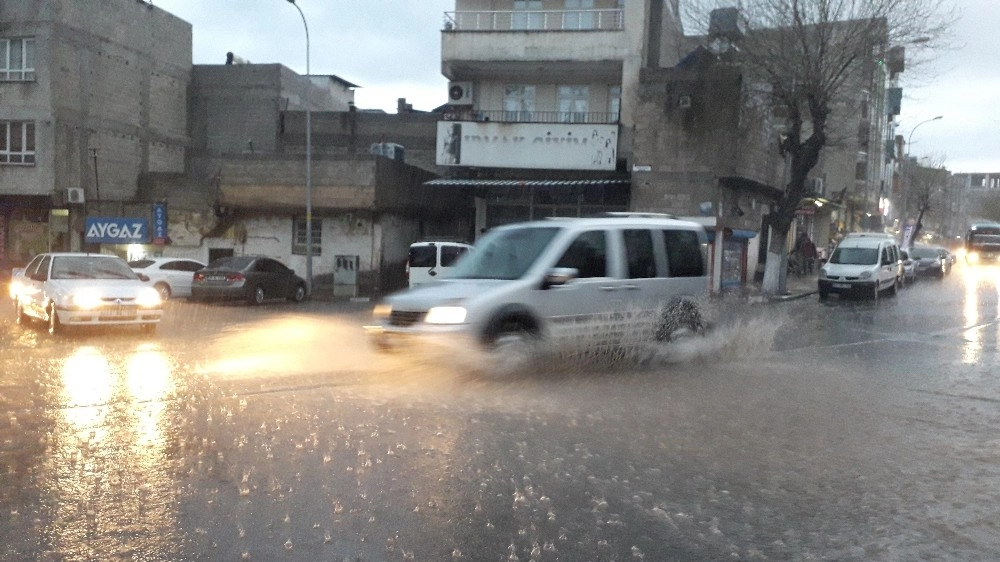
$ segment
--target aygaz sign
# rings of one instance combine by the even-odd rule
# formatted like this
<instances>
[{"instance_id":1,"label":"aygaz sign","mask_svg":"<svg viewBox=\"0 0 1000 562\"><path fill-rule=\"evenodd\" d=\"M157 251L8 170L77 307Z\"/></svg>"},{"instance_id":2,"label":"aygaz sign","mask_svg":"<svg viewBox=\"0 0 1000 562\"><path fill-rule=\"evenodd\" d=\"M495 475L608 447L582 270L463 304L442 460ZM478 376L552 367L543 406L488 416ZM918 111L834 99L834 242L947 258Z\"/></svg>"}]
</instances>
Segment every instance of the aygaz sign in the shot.
<instances>
[{"instance_id":1,"label":"aygaz sign","mask_svg":"<svg viewBox=\"0 0 1000 562\"><path fill-rule=\"evenodd\" d=\"M89 244L140 244L149 242L149 236L148 221L144 218L95 218L87 217L85 231L85 242Z\"/></svg>"}]
</instances>

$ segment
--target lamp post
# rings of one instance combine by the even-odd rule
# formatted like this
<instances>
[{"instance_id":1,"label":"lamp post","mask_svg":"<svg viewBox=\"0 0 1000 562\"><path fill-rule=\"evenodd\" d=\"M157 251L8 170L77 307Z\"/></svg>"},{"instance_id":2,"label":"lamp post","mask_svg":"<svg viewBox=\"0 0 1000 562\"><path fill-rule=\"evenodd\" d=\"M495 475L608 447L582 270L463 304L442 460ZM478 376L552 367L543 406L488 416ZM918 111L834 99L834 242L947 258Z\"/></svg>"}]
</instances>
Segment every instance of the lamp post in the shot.
<instances>
[{"instance_id":1,"label":"lamp post","mask_svg":"<svg viewBox=\"0 0 1000 562\"><path fill-rule=\"evenodd\" d=\"M304 24L306 44L306 83L304 100L305 108L305 123L306 131L305 135L306 149L306 222L305 226L306 234L306 282L307 294L311 295L313 282L312 267L313 253L312 248L312 188L311 165L311 115L309 95L311 82L310 65L310 50L308 26L303 12L294 0L288 0L298 11Z\"/></svg>"},{"instance_id":2,"label":"lamp post","mask_svg":"<svg viewBox=\"0 0 1000 562\"><path fill-rule=\"evenodd\" d=\"M910 188L912 182L914 169L911 167L910 156L910 146L914 132L922 125L934 121L942 119L944 115L939 115L934 117L920 122L912 128L907 138L907 141L904 161L907 173L905 177L904 189L903 210L905 215L909 209L908 201ZM922 208L915 224L913 235L917 235L921 226L921 222L923 214ZM909 241L904 233L904 244L908 241L912 243L912 237ZM904 225L904 229L908 225Z\"/></svg>"}]
</instances>

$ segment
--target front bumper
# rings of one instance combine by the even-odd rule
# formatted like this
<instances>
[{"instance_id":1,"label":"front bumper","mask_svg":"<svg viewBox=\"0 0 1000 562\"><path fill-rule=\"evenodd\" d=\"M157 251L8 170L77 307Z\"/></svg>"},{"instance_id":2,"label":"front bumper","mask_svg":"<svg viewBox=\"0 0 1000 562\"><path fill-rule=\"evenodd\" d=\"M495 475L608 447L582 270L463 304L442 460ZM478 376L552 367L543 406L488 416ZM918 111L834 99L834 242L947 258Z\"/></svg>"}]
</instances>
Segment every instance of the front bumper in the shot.
<instances>
[{"instance_id":1,"label":"front bumper","mask_svg":"<svg viewBox=\"0 0 1000 562\"><path fill-rule=\"evenodd\" d=\"M158 323L162 320L163 308L122 307L112 308L82 309L78 308L63 308L57 307L56 311L60 324L74 326L125 325L145 325Z\"/></svg>"},{"instance_id":2,"label":"front bumper","mask_svg":"<svg viewBox=\"0 0 1000 562\"><path fill-rule=\"evenodd\" d=\"M868 295L872 294L876 286L877 281L867 280L863 281L853 280L818 279L818 289L821 294L835 293L841 295L850 295L855 296Z\"/></svg>"}]
</instances>

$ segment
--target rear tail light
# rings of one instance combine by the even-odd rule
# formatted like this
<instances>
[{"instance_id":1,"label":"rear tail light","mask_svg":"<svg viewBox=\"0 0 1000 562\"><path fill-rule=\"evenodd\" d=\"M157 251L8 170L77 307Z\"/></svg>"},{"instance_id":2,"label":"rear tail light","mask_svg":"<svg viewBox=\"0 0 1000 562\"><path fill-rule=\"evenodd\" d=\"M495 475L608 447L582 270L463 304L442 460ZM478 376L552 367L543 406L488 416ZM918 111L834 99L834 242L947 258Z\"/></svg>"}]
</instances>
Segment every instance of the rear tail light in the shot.
<instances>
[{"instance_id":1,"label":"rear tail light","mask_svg":"<svg viewBox=\"0 0 1000 562\"><path fill-rule=\"evenodd\" d=\"M196 281L202 281L206 278L205 277L204 273L198 272L197 272L193 275L193 279Z\"/></svg>"}]
</instances>

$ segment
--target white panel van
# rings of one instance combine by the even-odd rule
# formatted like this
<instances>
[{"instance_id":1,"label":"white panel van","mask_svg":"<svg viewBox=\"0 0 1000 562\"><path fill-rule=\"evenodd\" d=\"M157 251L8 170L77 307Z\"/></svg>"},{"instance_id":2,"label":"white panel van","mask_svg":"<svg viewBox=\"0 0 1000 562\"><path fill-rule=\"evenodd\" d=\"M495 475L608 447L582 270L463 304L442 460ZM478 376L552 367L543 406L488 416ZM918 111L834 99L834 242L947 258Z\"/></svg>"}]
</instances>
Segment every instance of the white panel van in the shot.
<instances>
[{"instance_id":1,"label":"white panel van","mask_svg":"<svg viewBox=\"0 0 1000 562\"><path fill-rule=\"evenodd\" d=\"M827 262L821 267L818 282L819 299L824 300L831 294L861 296L877 299L882 292L894 294L904 281L904 269L898 245L891 236L879 233L850 233L838 245Z\"/></svg>"}]
</instances>

